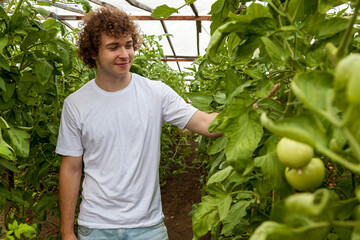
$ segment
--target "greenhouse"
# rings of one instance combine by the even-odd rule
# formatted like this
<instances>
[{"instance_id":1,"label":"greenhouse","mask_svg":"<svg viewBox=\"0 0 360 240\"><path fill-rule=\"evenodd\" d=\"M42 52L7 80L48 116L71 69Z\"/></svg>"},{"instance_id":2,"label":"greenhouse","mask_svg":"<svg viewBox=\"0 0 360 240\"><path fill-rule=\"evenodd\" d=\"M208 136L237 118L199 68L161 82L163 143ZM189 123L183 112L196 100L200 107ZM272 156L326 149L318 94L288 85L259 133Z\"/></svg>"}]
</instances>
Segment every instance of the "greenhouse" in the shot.
<instances>
[{"instance_id":1,"label":"greenhouse","mask_svg":"<svg viewBox=\"0 0 360 240\"><path fill-rule=\"evenodd\" d=\"M359 240L360 236L360 73L360 0L269 0L265 1L239 0L0 0L0 239L39 239L204 240L299 240Z\"/></svg>"}]
</instances>

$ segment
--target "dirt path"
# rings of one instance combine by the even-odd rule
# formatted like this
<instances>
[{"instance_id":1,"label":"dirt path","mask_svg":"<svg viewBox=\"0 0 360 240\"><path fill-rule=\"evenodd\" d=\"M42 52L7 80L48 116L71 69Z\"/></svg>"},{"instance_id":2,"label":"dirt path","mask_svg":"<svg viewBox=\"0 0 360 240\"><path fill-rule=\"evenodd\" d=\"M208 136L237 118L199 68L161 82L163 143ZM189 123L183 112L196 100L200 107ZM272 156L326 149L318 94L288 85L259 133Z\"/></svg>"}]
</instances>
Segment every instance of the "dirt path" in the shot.
<instances>
[{"instance_id":1,"label":"dirt path","mask_svg":"<svg viewBox=\"0 0 360 240\"><path fill-rule=\"evenodd\" d=\"M169 240L191 240L193 236L191 216L188 216L193 204L201 202L200 175L199 170L195 168L188 168L186 173L182 173L178 175L170 175L167 177L165 186L161 188L162 197L163 212L165 216L165 220L164 220L168 230ZM193 155L186 159L187 166L192 166L194 165L193 161L196 159L197 155L195 151L196 144L193 141L192 146ZM210 239L208 235L200 239L202 240L206 240Z\"/></svg>"}]
</instances>

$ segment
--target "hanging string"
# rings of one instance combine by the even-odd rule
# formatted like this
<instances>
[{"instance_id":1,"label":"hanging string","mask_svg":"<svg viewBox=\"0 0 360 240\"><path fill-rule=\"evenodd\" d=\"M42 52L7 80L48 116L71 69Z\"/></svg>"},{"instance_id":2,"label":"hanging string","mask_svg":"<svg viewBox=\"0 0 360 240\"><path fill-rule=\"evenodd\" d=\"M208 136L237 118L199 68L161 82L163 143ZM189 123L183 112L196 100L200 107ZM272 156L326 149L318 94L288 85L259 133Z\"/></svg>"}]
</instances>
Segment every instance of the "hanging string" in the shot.
<instances>
[{"instance_id":1,"label":"hanging string","mask_svg":"<svg viewBox=\"0 0 360 240\"><path fill-rule=\"evenodd\" d=\"M58 12L57 3L55 0L55 18L57 22L58 20Z\"/></svg>"},{"instance_id":2,"label":"hanging string","mask_svg":"<svg viewBox=\"0 0 360 240\"><path fill-rule=\"evenodd\" d=\"M298 58L298 54L299 48L300 47L296 46L296 60ZM296 38L295 42L297 42L297 39L299 35L298 31L296 31ZM296 20L296 26L298 26L298 22Z\"/></svg>"}]
</instances>

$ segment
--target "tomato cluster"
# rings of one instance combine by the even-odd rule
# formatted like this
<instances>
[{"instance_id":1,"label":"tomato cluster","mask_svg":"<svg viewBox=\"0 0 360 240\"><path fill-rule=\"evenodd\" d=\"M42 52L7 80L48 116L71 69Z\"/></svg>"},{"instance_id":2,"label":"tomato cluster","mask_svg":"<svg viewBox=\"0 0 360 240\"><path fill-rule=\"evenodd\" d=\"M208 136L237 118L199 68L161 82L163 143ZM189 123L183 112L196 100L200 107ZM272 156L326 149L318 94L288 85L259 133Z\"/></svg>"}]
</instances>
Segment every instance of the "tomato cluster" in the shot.
<instances>
[{"instance_id":1,"label":"tomato cluster","mask_svg":"<svg viewBox=\"0 0 360 240\"><path fill-rule=\"evenodd\" d=\"M324 180L325 174L325 168L324 164L322 160L318 158L314 158L314 152L312 147L306 144L299 142L286 138L282 138L279 142L277 146L277 154L280 161L282 163L286 166L285 171L285 177L289 184L295 189L301 191L308 191L320 186Z\"/></svg>"}]
</instances>

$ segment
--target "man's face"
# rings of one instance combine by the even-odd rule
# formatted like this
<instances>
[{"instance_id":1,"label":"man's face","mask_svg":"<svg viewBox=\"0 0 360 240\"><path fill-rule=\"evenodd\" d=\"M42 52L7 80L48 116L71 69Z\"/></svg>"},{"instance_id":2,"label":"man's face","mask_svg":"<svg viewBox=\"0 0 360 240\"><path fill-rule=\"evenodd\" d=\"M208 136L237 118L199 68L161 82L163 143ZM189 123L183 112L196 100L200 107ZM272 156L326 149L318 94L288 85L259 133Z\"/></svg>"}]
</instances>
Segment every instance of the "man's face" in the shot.
<instances>
[{"instance_id":1,"label":"man's face","mask_svg":"<svg viewBox=\"0 0 360 240\"><path fill-rule=\"evenodd\" d=\"M98 56L94 57L97 66L98 74L104 75L108 77L112 77L116 78L118 77L127 75L133 62L135 53L133 43L131 36L122 36L118 38L112 37L102 32L101 41L98 52Z\"/></svg>"}]
</instances>

